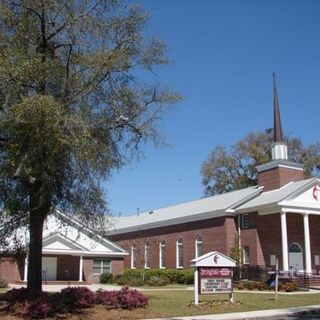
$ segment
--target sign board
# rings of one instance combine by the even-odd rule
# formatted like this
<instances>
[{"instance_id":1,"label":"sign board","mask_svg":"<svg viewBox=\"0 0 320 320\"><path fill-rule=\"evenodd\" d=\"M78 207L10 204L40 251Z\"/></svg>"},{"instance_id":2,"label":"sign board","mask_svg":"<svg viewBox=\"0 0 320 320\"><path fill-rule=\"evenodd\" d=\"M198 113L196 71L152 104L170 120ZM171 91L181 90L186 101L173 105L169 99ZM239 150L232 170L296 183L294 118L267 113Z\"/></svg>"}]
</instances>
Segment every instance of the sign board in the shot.
<instances>
[{"instance_id":1,"label":"sign board","mask_svg":"<svg viewBox=\"0 0 320 320\"><path fill-rule=\"evenodd\" d=\"M230 302L233 302L233 284L232 286L233 269L232 268L236 266L236 262L232 259L218 252L210 252L193 260L191 265L195 267L195 304L197 305L199 301L198 294L211 294L226 293L230 295Z\"/></svg>"},{"instance_id":2,"label":"sign board","mask_svg":"<svg viewBox=\"0 0 320 320\"><path fill-rule=\"evenodd\" d=\"M233 272L231 268L215 267L199 267L198 271L199 273L199 281L200 279L199 292L200 294L225 293L232 293L232 280Z\"/></svg>"},{"instance_id":3,"label":"sign board","mask_svg":"<svg viewBox=\"0 0 320 320\"><path fill-rule=\"evenodd\" d=\"M232 279L230 278L202 278L200 281L200 294L204 294L223 293L232 293Z\"/></svg>"}]
</instances>

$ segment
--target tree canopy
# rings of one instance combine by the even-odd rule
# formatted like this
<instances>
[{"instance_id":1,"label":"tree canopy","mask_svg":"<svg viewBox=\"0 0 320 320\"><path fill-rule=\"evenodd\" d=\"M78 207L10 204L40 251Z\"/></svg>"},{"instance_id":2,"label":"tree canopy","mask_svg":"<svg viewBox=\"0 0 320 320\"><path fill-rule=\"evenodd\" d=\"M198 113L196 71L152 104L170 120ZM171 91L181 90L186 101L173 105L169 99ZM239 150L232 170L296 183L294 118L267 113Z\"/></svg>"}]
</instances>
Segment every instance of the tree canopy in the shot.
<instances>
[{"instance_id":1,"label":"tree canopy","mask_svg":"<svg viewBox=\"0 0 320 320\"><path fill-rule=\"evenodd\" d=\"M222 146L216 146L207 159L202 165L201 169L202 183L205 188L205 195L210 195L219 194L252 186L257 184L257 177L256 166L269 162L273 158L271 153L273 141L273 133L272 129L268 129L264 132L250 133L242 139L232 146L230 150ZM286 137L285 139L288 146L288 156L290 161L303 164L306 177L313 175L319 176L320 172L320 144L317 143L313 145L305 146L299 137Z\"/></svg>"},{"instance_id":2,"label":"tree canopy","mask_svg":"<svg viewBox=\"0 0 320 320\"><path fill-rule=\"evenodd\" d=\"M0 6L0 165L1 241L15 228L26 224L30 232L28 282L28 289L33 292L41 289L41 258L43 222L54 207L79 215L84 223L92 223L92 218L103 215L107 208L102 184L113 169L121 167L134 154L140 150L140 145L148 141L161 142L161 136L156 126L166 109L180 99L180 95L158 84L143 81L143 75L158 66L167 64L165 44L156 38L145 39L143 33L148 17L138 6L130 6L121 0L2 0Z\"/></svg>"}]
</instances>

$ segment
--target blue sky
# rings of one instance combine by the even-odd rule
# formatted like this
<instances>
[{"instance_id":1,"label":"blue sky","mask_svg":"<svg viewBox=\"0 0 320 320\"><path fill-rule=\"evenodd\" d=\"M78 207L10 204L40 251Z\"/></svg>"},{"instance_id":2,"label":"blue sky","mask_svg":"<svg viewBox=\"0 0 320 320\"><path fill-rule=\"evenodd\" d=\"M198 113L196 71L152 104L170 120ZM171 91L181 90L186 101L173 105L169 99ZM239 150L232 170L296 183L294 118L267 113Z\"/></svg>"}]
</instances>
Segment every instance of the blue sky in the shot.
<instances>
[{"instance_id":1,"label":"blue sky","mask_svg":"<svg viewBox=\"0 0 320 320\"><path fill-rule=\"evenodd\" d=\"M200 172L201 165L216 145L223 145L229 147L250 132L260 131L272 126L272 71L276 73L279 99L284 131L299 137L308 145L320 140L320 18L320 1L302 0L154 0L136 1L151 15L145 34L160 37L167 45L170 65L157 70L153 76L153 81L162 83L180 92L184 97L184 101L167 113L159 127L171 146L158 149L148 145L145 149L145 158L134 162L114 173L106 185L109 204L112 214L134 214L138 207L141 212L200 198L203 194Z\"/></svg>"}]
</instances>

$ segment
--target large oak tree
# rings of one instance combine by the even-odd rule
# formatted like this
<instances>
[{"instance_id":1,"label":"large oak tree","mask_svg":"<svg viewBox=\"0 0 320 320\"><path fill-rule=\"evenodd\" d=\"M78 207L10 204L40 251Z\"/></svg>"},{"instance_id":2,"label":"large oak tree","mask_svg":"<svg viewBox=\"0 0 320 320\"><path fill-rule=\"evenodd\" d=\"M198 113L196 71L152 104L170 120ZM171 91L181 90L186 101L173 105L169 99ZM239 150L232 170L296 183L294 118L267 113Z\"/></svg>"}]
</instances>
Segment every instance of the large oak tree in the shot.
<instances>
[{"instance_id":1,"label":"large oak tree","mask_svg":"<svg viewBox=\"0 0 320 320\"><path fill-rule=\"evenodd\" d=\"M80 216L83 223L92 225L95 217L102 217L106 211L103 183L113 169L119 168L138 150L141 143L149 141L160 142L157 122L168 107L179 100L179 95L157 84L146 83L140 79L155 67L167 63L164 43L154 38L146 39L143 35L147 17L140 9L117 0L1 0L0 7L0 186L1 217L0 240L2 244L17 227L25 226L29 229L28 268L28 289L31 295L41 290L41 265L42 233L44 221L55 207Z\"/></svg>"},{"instance_id":2,"label":"large oak tree","mask_svg":"<svg viewBox=\"0 0 320 320\"><path fill-rule=\"evenodd\" d=\"M250 133L238 142L229 150L222 146L216 146L213 151L209 154L208 158L202 165L201 169L202 183L205 188L205 195L210 195L219 194L252 186L257 185L257 175L256 166L269 162L272 157L271 152L273 141L273 132L271 128L264 132L254 133ZM305 146L300 138L292 137L286 137L285 139L288 146L288 156L290 161L303 164L306 178L312 175L320 176L320 144L318 143L313 145Z\"/></svg>"}]
</instances>

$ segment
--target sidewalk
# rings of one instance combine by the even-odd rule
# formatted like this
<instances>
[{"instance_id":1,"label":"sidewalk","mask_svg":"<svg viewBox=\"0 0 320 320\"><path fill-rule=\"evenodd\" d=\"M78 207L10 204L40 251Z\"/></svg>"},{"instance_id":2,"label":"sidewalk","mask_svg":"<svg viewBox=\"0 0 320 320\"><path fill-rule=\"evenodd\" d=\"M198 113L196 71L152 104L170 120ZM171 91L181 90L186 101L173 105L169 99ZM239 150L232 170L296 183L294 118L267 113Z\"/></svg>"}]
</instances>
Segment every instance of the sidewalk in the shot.
<instances>
[{"instance_id":1,"label":"sidewalk","mask_svg":"<svg viewBox=\"0 0 320 320\"><path fill-rule=\"evenodd\" d=\"M266 319L272 317L293 316L293 315L297 317L309 312L319 311L320 316L320 305L312 305L314 306L298 307L286 308L266 310L254 311L231 313L208 315L190 316L184 317L160 318L156 319L143 319L146 320L235 320L258 319Z\"/></svg>"}]
</instances>

